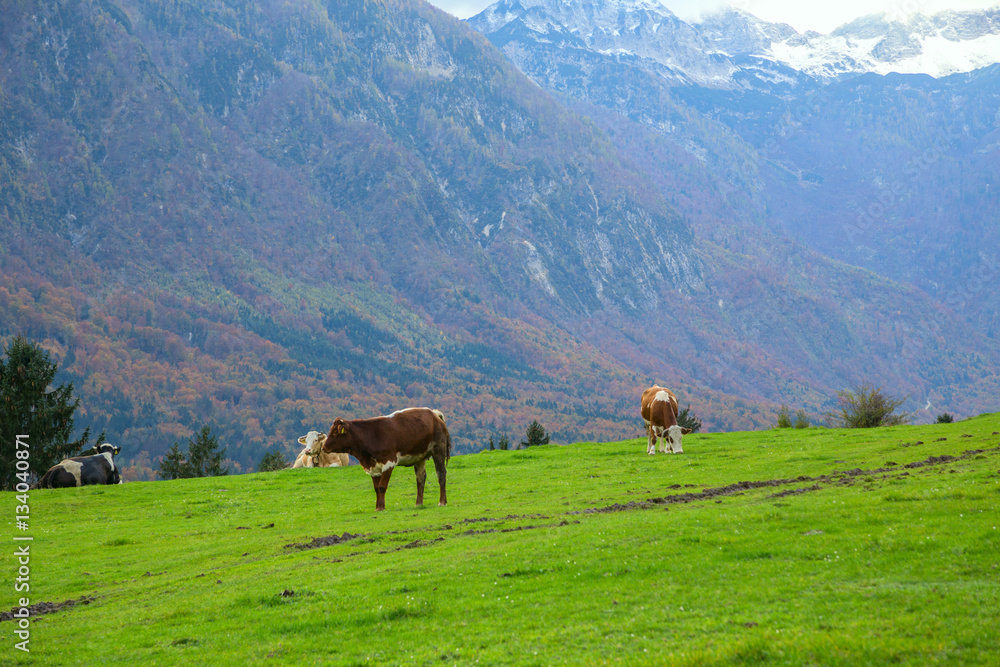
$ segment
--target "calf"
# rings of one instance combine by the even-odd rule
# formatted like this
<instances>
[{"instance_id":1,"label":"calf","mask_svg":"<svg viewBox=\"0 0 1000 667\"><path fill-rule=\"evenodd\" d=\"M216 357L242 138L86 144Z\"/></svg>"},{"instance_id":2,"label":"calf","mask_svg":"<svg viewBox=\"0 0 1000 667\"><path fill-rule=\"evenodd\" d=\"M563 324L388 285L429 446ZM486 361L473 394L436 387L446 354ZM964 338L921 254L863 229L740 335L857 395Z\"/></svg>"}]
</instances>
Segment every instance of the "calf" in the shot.
<instances>
[{"instance_id":1,"label":"calf","mask_svg":"<svg viewBox=\"0 0 1000 667\"><path fill-rule=\"evenodd\" d=\"M300 437L297 442L305 446L296 459L292 467L296 468L309 467L345 467L349 465L349 455L344 453L327 453L322 451L322 446L326 439L327 435L316 431L310 431L307 435Z\"/></svg>"},{"instance_id":2,"label":"calf","mask_svg":"<svg viewBox=\"0 0 1000 667\"><path fill-rule=\"evenodd\" d=\"M98 453L94 455L69 458L51 467L36 484L34 488L55 488L72 487L96 484L120 484L121 480L114 456L121 452L119 447L104 443L95 448Z\"/></svg>"},{"instance_id":3,"label":"calf","mask_svg":"<svg viewBox=\"0 0 1000 667\"><path fill-rule=\"evenodd\" d=\"M407 408L385 416L367 419L349 420L336 418L322 447L323 452L349 454L358 460L365 471L372 477L376 496L376 511L385 510L385 492L395 466L412 466L415 470L417 485L416 506L422 506L426 474L425 462L429 458L433 458L440 488L439 506L446 506L446 465L450 457L451 441L442 412L426 408Z\"/></svg>"},{"instance_id":4,"label":"calf","mask_svg":"<svg viewBox=\"0 0 1000 667\"><path fill-rule=\"evenodd\" d=\"M691 432L691 429L679 426L677 422L678 406L677 397L669 390L655 385L644 391L641 400L641 414L646 426L647 438L647 454L652 455L657 452L657 440L661 438L660 445L660 452L683 453L682 444L682 436Z\"/></svg>"}]
</instances>

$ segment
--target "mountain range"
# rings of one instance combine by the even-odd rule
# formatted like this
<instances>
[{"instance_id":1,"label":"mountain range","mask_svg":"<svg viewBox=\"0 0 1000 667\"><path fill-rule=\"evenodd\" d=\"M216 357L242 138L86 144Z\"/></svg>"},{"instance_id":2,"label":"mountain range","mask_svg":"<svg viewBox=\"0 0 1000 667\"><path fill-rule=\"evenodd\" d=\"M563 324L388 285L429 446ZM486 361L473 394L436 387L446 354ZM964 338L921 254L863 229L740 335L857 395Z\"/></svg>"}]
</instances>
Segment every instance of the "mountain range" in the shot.
<instances>
[{"instance_id":1,"label":"mountain range","mask_svg":"<svg viewBox=\"0 0 1000 667\"><path fill-rule=\"evenodd\" d=\"M251 469L267 449L293 453L297 436L343 417L366 417L410 405L430 405L444 411L459 452L479 451L491 436L517 436L536 418L559 443L640 435L637 396L653 382L671 385L711 431L769 426L779 402L804 407L816 421L835 404L837 391L868 379L906 396L923 421L942 409L966 415L995 406L997 361L995 275L982 273L994 231L989 106L997 89L995 67L939 79L917 75L821 75L760 55L705 51L706 28L667 17L678 61L634 54L641 41L591 40L586 15L548 15L549 33L517 31L513 20L484 35L419 0L200 2L147 0L33 1L19 3L0 19L0 320L0 337L24 333L48 349L82 399L80 421L122 447L127 479L152 478L157 456L210 423L238 471ZM893 217L857 222L873 191ZM637 6L607 2L600 20ZM951 295L979 269L981 286ZM932 204L933 219L916 216Z\"/></svg>"},{"instance_id":2,"label":"mountain range","mask_svg":"<svg viewBox=\"0 0 1000 667\"><path fill-rule=\"evenodd\" d=\"M998 116L1000 105L1000 49L982 46L1000 38L1000 10L889 17L882 15L859 18L826 35L797 32L786 24L768 23L734 9L687 24L655 1L537 1L504 0L468 20L538 84L575 102L598 106L646 126L706 165L710 176L741 191L745 217L758 221L828 256L916 286L956 310L974 326L996 338L996 290L976 288L994 278L1000 258L993 249L997 246ZM686 219L697 221L697 210L679 208Z\"/></svg>"},{"instance_id":3,"label":"mountain range","mask_svg":"<svg viewBox=\"0 0 1000 667\"><path fill-rule=\"evenodd\" d=\"M499 46L535 42L568 51L581 50L619 58L651 61L660 74L676 85L692 84L711 88L738 89L751 84L773 88L813 79L827 83L869 73L926 74L936 78L958 73L965 73L1000 62L1000 7L984 11L946 11L928 16L897 11L860 17L825 35L814 31L800 33L787 24L766 22L741 9L728 9L709 14L696 22L685 22L656 0L500 0L469 20L469 24ZM517 63L517 49L503 49Z\"/></svg>"}]
</instances>

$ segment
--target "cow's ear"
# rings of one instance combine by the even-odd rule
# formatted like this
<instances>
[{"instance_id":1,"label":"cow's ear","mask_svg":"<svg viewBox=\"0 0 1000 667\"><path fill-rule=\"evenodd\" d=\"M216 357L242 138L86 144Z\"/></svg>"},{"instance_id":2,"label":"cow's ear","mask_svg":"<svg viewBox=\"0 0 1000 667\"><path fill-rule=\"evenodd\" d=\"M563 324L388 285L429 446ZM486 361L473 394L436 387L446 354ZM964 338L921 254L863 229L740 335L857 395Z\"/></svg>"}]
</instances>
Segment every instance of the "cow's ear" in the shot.
<instances>
[{"instance_id":1,"label":"cow's ear","mask_svg":"<svg viewBox=\"0 0 1000 667\"><path fill-rule=\"evenodd\" d=\"M299 445L300 444L305 445L306 443L306 436L302 436L298 438Z\"/></svg>"},{"instance_id":2,"label":"cow's ear","mask_svg":"<svg viewBox=\"0 0 1000 667\"><path fill-rule=\"evenodd\" d=\"M692 429L688 428L682 428L681 433L682 431L682 435L684 435L688 434L692 432Z\"/></svg>"},{"instance_id":3,"label":"cow's ear","mask_svg":"<svg viewBox=\"0 0 1000 667\"><path fill-rule=\"evenodd\" d=\"M336 418L331 429L331 433L336 435L340 435L346 432L346 425L345 421L341 418Z\"/></svg>"}]
</instances>

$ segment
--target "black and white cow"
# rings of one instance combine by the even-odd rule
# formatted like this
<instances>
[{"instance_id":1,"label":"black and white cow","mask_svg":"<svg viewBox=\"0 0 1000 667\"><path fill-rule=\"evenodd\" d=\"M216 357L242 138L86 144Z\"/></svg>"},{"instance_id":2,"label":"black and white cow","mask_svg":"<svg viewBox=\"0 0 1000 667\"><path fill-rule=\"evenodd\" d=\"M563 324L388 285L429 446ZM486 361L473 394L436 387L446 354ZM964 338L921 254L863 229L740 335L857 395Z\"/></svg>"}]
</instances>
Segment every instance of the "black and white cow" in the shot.
<instances>
[{"instance_id":1,"label":"black and white cow","mask_svg":"<svg viewBox=\"0 0 1000 667\"><path fill-rule=\"evenodd\" d=\"M36 484L34 488L55 488L72 487L97 484L120 484L121 480L114 456L120 453L120 447L105 443L97 447L97 454L89 456L82 456L66 459L50 468Z\"/></svg>"}]
</instances>

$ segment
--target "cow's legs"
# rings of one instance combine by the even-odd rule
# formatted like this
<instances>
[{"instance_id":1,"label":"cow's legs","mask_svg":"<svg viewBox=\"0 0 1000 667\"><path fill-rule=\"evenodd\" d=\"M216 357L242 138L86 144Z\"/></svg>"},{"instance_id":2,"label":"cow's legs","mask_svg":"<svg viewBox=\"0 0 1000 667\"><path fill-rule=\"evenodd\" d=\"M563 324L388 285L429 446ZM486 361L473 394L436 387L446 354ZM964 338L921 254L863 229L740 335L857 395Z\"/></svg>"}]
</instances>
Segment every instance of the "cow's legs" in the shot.
<instances>
[{"instance_id":1,"label":"cow's legs","mask_svg":"<svg viewBox=\"0 0 1000 667\"><path fill-rule=\"evenodd\" d=\"M647 440L647 455L654 455L656 452L656 442L655 444L656 437L651 424L647 422L646 424Z\"/></svg>"},{"instance_id":2,"label":"cow's legs","mask_svg":"<svg viewBox=\"0 0 1000 667\"><path fill-rule=\"evenodd\" d=\"M373 477L376 493L376 511L383 511L385 508L385 497L386 491L392 472L392 468L388 468L383 470L382 474L377 477Z\"/></svg>"},{"instance_id":3,"label":"cow's legs","mask_svg":"<svg viewBox=\"0 0 1000 667\"><path fill-rule=\"evenodd\" d=\"M447 460L445 452L435 450L433 456L437 477L439 482L440 492L439 506L447 506L446 483L446 474Z\"/></svg>"},{"instance_id":4,"label":"cow's legs","mask_svg":"<svg viewBox=\"0 0 1000 667\"><path fill-rule=\"evenodd\" d=\"M416 506L421 507L423 504L423 499L426 477L426 461L420 461L414 465L414 469L416 477L417 489Z\"/></svg>"}]
</instances>

